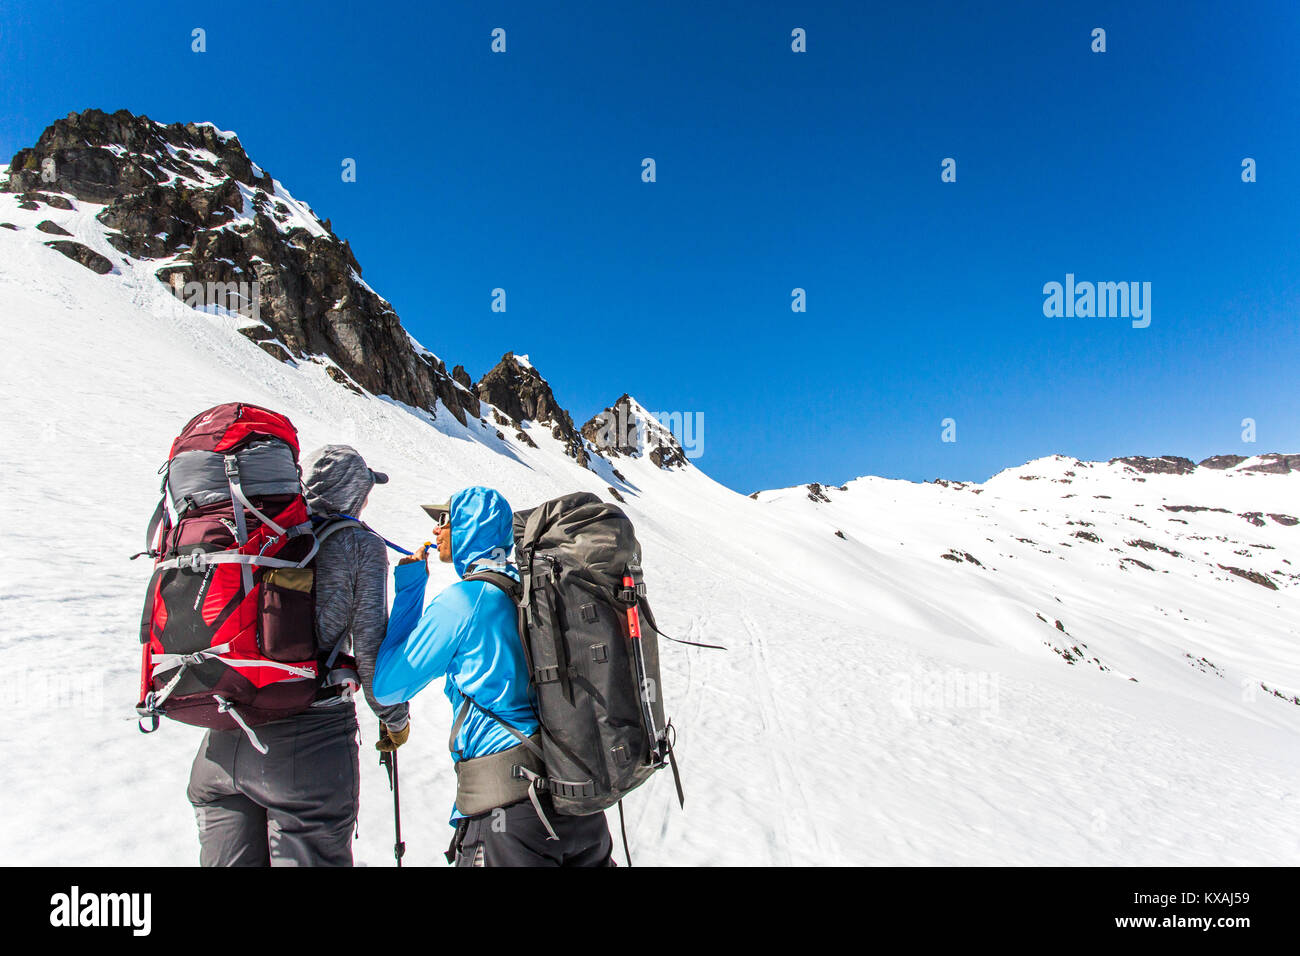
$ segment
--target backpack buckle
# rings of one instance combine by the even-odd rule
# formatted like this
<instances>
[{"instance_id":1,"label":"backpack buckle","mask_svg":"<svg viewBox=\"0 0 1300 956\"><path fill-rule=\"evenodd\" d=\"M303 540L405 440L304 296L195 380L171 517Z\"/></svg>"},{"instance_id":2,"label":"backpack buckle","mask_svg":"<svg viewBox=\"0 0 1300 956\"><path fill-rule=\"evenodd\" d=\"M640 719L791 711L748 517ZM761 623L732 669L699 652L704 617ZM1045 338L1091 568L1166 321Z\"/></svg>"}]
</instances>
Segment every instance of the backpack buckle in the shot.
<instances>
[{"instance_id":1,"label":"backpack buckle","mask_svg":"<svg viewBox=\"0 0 1300 956\"><path fill-rule=\"evenodd\" d=\"M523 766L517 764L512 766L511 771L511 778L517 780L527 780L531 788L541 792L545 792L547 788L547 779Z\"/></svg>"},{"instance_id":2,"label":"backpack buckle","mask_svg":"<svg viewBox=\"0 0 1300 956\"><path fill-rule=\"evenodd\" d=\"M204 570L206 566L206 556L204 552L200 551L195 551L185 558L181 558L181 567L187 567L194 572L198 572Z\"/></svg>"}]
</instances>

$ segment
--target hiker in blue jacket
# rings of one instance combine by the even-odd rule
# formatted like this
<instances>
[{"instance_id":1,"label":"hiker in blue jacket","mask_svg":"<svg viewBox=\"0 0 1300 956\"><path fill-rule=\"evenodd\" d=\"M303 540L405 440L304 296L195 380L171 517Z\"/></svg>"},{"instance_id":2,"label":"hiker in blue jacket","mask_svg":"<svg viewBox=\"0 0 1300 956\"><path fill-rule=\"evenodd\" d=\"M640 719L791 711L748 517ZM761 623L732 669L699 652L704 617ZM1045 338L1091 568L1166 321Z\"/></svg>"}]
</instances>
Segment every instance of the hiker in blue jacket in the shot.
<instances>
[{"instance_id":1,"label":"hiker in blue jacket","mask_svg":"<svg viewBox=\"0 0 1300 956\"><path fill-rule=\"evenodd\" d=\"M451 819L457 830L447 855L457 866L612 866L612 840L603 814L572 816L556 814L548 794L537 786L545 773L540 754L539 726L513 600L500 586L485 580L461 580L442 591L424 608L428 544L395 568L395 597L384 642L379 650L374 677L375 700L384 705L407 701L439 676L446 675L444 691L453 708L453 725L450 746L457 773L457 796ZM509 560L513 539L511 508L499 491L473 486L457 493L446 503L425 510L442 518L436 537L439 560L452 564L459 577L491 571L518 582L519 572Z\"/></svg>"}]
</instances>

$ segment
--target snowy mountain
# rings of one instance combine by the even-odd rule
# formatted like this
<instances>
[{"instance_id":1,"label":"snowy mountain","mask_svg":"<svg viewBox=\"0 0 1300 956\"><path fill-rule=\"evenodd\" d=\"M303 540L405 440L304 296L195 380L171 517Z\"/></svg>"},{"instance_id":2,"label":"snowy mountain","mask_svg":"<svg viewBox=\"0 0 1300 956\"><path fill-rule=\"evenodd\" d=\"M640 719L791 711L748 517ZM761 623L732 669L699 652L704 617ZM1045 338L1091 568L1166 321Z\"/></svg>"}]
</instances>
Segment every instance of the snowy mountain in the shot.
<instances>
[{"instance_id":1,"label":"snowy mountain","mask_svg":"<svg viewBox=\"0 0 1300 956\"><path fill-rule=\"evenodd\" d=\"M476 382L411 339L332 229L245 155L235 136L204 124L162 126L142 117L86 111L56 123L0 173L0 392L9 520L0 555L0 646L12 689L1 704L0 742L11 812L0 830L3 859L30 863L191 864L198 846L184 784L201 731L171 722L149 737L135 732L138 616L149 569L135 561L170 439L198 409L245 399L289 414L307 447L348 441L393 478L373 496L367 518L390 538L412 544L428 535L418 504L472 483L493 484L520 508L577 488L623 502L642 540L650 599L667 634L727 646L726 653L667 643L662 652L666 703L678 733L687 804L678 811L670 780L656 779L628 800L629 833L638 864L1131 864L1294 864L1300 861L1300 623L1300 457L1281 455L1081 461L1055 456L1005 471L981 484L863 479L741 496L709 479L647 410L626 394L579 429L528 357L511 354ZM454 782L444 746L450 718L443 696L430 690L415 700L413 739L402 751L404 828L410 863L440 864ZM391 864L390 794L368 744L375 723L360 705L365 737L358 862ZM258 282L256 311L237 292Z\"/></svg>"}]
</instances>

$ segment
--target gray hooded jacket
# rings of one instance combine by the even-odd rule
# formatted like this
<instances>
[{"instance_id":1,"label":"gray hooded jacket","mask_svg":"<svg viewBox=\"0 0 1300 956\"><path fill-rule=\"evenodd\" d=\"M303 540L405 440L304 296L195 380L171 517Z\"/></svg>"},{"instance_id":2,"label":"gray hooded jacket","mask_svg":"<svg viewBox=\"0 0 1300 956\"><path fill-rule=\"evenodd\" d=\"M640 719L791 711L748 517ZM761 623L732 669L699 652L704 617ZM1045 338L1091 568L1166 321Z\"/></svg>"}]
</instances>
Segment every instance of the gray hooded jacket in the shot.
<instances>
[{"instance_id":1,"label":"gray hooded jacket","mask_svg":"<svg viewBox=\"0 0 1300 956\"><path fill-rule=\"evenodd\" d=\"M385 542L376 533L351 525L335 532L323 541L316 558L316 619L318 644L323 653L329 653L344 635L351 639L343 644L343 652L354 655L364 695L370 708L393 730L400 730L410 719L407 703L384 707L376 703L372 688L377 653L385 635L388 615L387 591L388 562ZM309 509L315 514L340 513L356 518L375 483L374 475L356 449L345 445L327 445L304 457L304 481Z\"/></svg>"}]
</instances>

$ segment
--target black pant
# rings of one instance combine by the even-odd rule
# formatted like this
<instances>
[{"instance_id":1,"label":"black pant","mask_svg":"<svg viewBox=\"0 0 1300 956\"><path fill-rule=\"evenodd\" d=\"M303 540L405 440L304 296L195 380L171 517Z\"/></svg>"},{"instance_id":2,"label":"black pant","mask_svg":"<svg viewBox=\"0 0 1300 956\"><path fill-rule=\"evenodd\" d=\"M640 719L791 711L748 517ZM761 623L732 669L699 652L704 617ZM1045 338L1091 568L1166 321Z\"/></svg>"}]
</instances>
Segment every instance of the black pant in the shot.
<instances>
[{"instance_id":1,"label":"black pant","mask_svg":"<svg viewBox=\"0 0 1300 956\"><path fill-rule=\"evenodd\" d=\"M612 839L603 813L581 816L560 815L554 809L548 796L542 796L542 807L558 838L552 841L531 802L527 799L459 822L454 845L455 865L459 867L606 867L615 865L612 856Z\"/></svg>"},{"instance_id":2,"label":"black pant","mask_svg":"<svg viewBox=\"0 0 1300 956\"><path fill-rule=\"evenodd\" d=\"M201 866L352 866L352 837L357 817L360 779L355 709L350 703L323 708L310 708L301 714L254 728L269 751L264 755L255 749L241 730L208 732L193 762L188 792L199 826Z\"/></svg>"}]
</instances>

